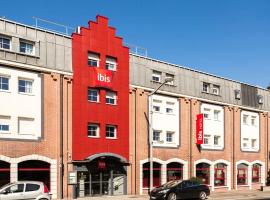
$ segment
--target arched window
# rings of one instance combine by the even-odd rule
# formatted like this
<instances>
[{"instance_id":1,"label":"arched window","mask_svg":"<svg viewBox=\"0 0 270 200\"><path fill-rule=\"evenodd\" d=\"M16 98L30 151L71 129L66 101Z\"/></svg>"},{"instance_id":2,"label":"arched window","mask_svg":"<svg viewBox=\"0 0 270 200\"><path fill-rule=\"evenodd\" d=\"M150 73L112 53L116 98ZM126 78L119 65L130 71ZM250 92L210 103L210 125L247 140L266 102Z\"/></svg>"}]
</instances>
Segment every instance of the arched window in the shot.
<instances>
[{"instance_id":1,"label":"arched window","mask_svg":"<svg viewBox=\"0 0 270 200\"><path fill-rule=\"evenodd\" d=\"M161 185L161 164L157 163L158 162L153 162L153 186L156 187ZM143 165L143 188L149 188L150 184L150 163L148 162L144 164Z\"/></svg>"},{"instance_id":2,"label":"arched window","mask_svg":"<svg viewBox=\"0 0 270 200\"><path fill-rule=\"evenodd\" d=\"M0 161L0 187L10 182L10 163L2 161Z\"/></svg>"},{"instance_id":3,"label":"arched window","mask_svg":"<svg viewBox=\"0 0 270 200\"><path fill-rule=\"evenodd\" d=\"M257 164L253 164L252 167L252 183L258 183L260 182L261 174L261 165L256 163Z\"/></svg>"},{"instance_id":4,"label":"arched window","mask_svg":"<svg viewBox=\"0 0 270 200\"><path fill-rule=\"evenodd\" d=\"M237 168L237 184L240 185L247 185L248 183L248 165L242 163L238 165Z\"/></svg>"},{"instance_id":5,"label":"arched window","mask_svg":"<svg viewBox=\"0 0 270 200\"><path fill-rule=\"evenodd\" d=\"M182 180L183 178L183 164L175 162L172 162L167 164L167 182L173 180Z\"/></svg>"},{"instance_id":6,"label":"arched window","mask_svg":"<svg viewBox=\"0 0 270 200\"><path fill-rule=\"evenodd\" d=\"M50 163L38 160L27 160L29 161L24 161L18 164L18 180L40 181L44 183L48 188L50 191Z\"/></svg>"},{"instance_id":7,"label":"arched window","mask_svg":"<svg viewBox=\"0 0 270 200\"><path fill-rule=\"evenodd\" d=\"M210 183L210 165L206 163L200 163L196 165L196 177L201 179L203 183L209 185Z\"/></svg>"},{"instance_id":8,"label":"arched window","mask_svg":"<svg viewBox=\"0 0 270 200\"><path fill-rule=\"evenodd\" d=\"M227 184L227 179L226 181L227 173L227 165L223 163L219 163L214 166L215 170L214 179L214 185L217 186L226 186Z\"/></svg>"}]
</instances>

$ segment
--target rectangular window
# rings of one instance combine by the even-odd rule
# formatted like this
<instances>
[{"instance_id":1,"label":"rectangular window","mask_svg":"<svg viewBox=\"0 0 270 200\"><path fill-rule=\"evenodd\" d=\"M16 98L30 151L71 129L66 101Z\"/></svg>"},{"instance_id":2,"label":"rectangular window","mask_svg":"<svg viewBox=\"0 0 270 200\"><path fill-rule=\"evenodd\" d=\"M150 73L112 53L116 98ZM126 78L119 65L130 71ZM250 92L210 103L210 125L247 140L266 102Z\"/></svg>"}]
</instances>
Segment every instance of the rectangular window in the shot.
<instances>
[{"instance_id":1,"label":"rectangular window","mask_svg":"<svg viewBox=\"0 0 270 200\"><path fill-rule=\"evenodd\" d=\"M153 111L156 112L160 112L160 106L153 106Z\"/></svg>"},{"instance_id":2,"label":"rectangular window","mask_svg":"<svg viewBox=\"0 0 270 200\"><path fill-rule=\"evenodd\" d=\"M248 138L243 138L243 146L244 148L248 148L248 144L249 140Z\"/></svg>"},{"instance_id":3,"label":"rectangular window","mask_svg":"<svg viewBox=\"0 0 270 200\"><path fill-rule=\"evenodd\" d=\"M173 109L171 108L166 108L166 113L169 114L173 114Z\"/></svg>"},{"instance_id":4,"label":"rectangular window","mask_svg":"<svg viewBox=\"0 0 270 200\"><path fill-rule=\"evenodd\" d=\"M160 140L160 135L161 131L154 130L153 133L153 141L159 142Z\"/></svg>"},{"instance_id":5,"label":"rectangular window","mask_svg":"<svg viewBox=\"0 0 270 200\"><path fill-rule=\"evenodd\" d=\"M23 53L31 55L34 55L34 45L30 43L22 42L20 42L20 52Z\"/></svg>"},{"instance_id":6,"label":"rectangular window","mask_svg":"<svg viewBox=\"0 0 270 200\"><path fill-rule=\"evenodd\" d=\"M220 95L220 86L218 85L214 85L213 84L212 93L216 95Z\"/></svg>"},{"instance_id":7,"label":"rectangular window","mask_svg":"<svg viewBox=\"0 0 270 200\"><path fill-rule=\"evenodd\" d=\"M100 57L99 59L99 54L93 53L88 53L88 65L94 67L99 67L99 63Z\"/></svg>"},{"instance_id":8,"label":"rectangular window","mask_svg":"<svg viewBox=\"0 0 270 200\"><path fill-rule=\"evenodd\" d=\"M108 126L110 125L106 126L106 138L116 138L116 126L110 126L112 125Z\"/></svg>"},{"instance_id":9,"label":"rectangular window","mask_svg":"<svg viewBox=\"0 0 270 200\"><path fill-rule=\"evenodd\" d=\"M257 139L251 139L251 146L252 148L256 148L257 146Z\"/></svg>"},{"instance_id":10,"label":"rectangular window","mask_svg":"<svg viewBox=\"0 0 270 200\"><path fill-rule=\"evenodd\" d=\"M204 119L210 119L210 112L211 110L207 108L204 108L203 113L204 111L203 115L204 113Z\"/></svg>"},{"instance_id":11,"label":"rectangular window","mask_svg":"<svg viewBox=\"0 0 270 200\"><path fill-rule=\"evenodd\" d=\"M88 125L88 137L99 137L99 125L98 124L90 123Z\"/></svg>"},{"instance_id":12,"label":"rectangular window","mask_svg":"<svg viewBox=\"0 0 270 200\"><path fill-rule=\"evenodd\" d=\"M116 71L116 63L117 63L115 58L111 57L106 57L106 68L107 70Z\"/></svg>"},{"instance_id":13,"label":"rectangular window","mask_svg":"<svg viewBox=\"0 0 270 200\"><path fill-rule=\"evenodd\" d=\"M220 111L218 110L214 110L214 120L215 120L219 121L220 119Z\"/></svg>"},{"instance_id":14,"label":"rectangular window","mask_svg":"<svg viewBox=\"0 0 270 200\"><path fill-rule=\"evenodd\" d=\"M172 81L165 83L169 85L174 85L174 76L175 75L171 74L166 73L166 77L164 78L168 79L172 79Z\"/></svg>"},{"instance_id":15,"label":"rectangular window","mask_svg":"<svg viewBox=\"0 0 270 200\"><path fill-rule=\"evenodd\" d=\"M9 89L9 78L2 76L0 76L0 90L3 90L8 91Z\"/></svg>"},{"instance_id":16,"label":"rectangular window","mask_svg":"<svg viewBox=\"0 0 270 200\"><path fill-rule=\"evenodd\" d=\"M174 132L167 132L166 135L166 141L171 143L172 141L173 143L173 138Z\"/></svg>"},{"instance_id":17,"label":"rectangular window","mask_svg":"<svg viewBox=\"0 0 270 200\"><path fill-rule=\"evenodd\" d=\"M243 124L249 125L248 124L248 115L243 115Z\"/></svg>"},{"instance_id":18,"label":"rectangular window","mask_svg":"<svg viewBox=\"0 0 270 200\"><path fill-rule=\"evenodd\" d=\"M204 135L204 144L210 144L210 137L212 136L208 135Z\"/></svg>"},{"instance_id":19,"label":"rectangular window","mask_svg":"<svg viewBox=\"0 0 270 200\"><path fill-rule=\"evenodd\" d=\"M251 118L251 124L252 126L256 126L256 118L257 117L253 116Z\"/></svg>"},{"instance_id":20,"label":"rectangular window","mask_svg":"<svg viewBox=\"0 0 270 200\"><path fill-rule=\"evenodd\" d=\"M222 137L218 136L215 135L214 138L214 145L219 146L220 144L220 138Z\"/></svg>"},{"instance_id":21,"label":"rectangular window","mask_svg":"<svg viewBox=\"0 0 270 200\"><path fill-rule=\"evenodd\" d=\"M19 117L18 120L19 130L19 134L26 135L35 135L35 123L33 118Z\"/></svg>"},{"instance_id":22,"label":"rectangular window","mask_svg":"<svg viewBox=\"0 0 270 200\"><path fill-rule=\"evenodd\" d=\"M0 133L9 133L10 131L10 117L8 116L0 116Z\"/></svg>"},{"instance_id":23,"label":"rectangular window","mask_svg":"<svg viewBox=\"0 0 270 200\"><path fill-rule=\"evenodd\" d=\"M109 104L116 105L116 100L117 96L115 92L107 91L106 92L106 104Z\"/></svg>"},{"instance_id":24,"label":"rectangular window","mask_svg":"<svg viewBox=\"0 0 270 200\"><path fill-rule=\"evenodd\" d=\"M5 49L11 50L10 49L10 39L6 38L2 36L0 36L0 48Z\"/></svg>"},{"instance_id":25,"label":"rectangular window","mask_svg":"<svg viewBox=\"0 0 270 200\"><path fill-rule=\"evenodd\" d=\"M93 89L92 88L90 89L89 87L88 92L88 101L95 102L99 102L99 90Z\"/></svg>"},{"instance_id":26,"label":"rectangular window","mask_svg":"<svg viewBox=\"0 0 270 200\"><path fill-rule=\"evenodd\" d=\"M210 92L210 84L208 83L203 82L203 86L202 91L208 93Z\"/></svg>"},{"instance_id":27,"label":"rectangular window","mask_svg":"<svg viewBox=\"0 0 270 200\"><path fill-rule=\"evenodd\" d=\"M18 89L20 93L26 93L31 94L32 92L32 86L33 82L34 81L30 80L19 79Z\"/></svg>"},{"instance_id":28,"label":"rectangular window","mask_svg":"<svg viewBox=\"0 0 270 200\"><path fill-rule=\"evenodd\" d=\"M162 73L158 71L153 70L152 77L152 81L157 82L161 82L161 75Z\"/></svg>"}]
</instances>

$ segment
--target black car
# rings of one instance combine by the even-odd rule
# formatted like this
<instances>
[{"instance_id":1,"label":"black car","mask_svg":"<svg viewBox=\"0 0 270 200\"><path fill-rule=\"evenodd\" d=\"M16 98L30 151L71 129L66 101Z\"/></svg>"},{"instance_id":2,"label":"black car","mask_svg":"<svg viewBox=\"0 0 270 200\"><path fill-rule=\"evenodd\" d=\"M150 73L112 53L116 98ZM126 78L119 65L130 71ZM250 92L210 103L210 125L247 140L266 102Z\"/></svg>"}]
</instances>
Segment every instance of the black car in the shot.
<instances>
[{"instance_id":1,"label":"black car","mask_svg":"<svg viewBox=\"0 0 270 200\"><path fill-rule=\"evenodd\" d=\"M150 199L153 200L166 200L187 199L198 199L205 200L210 195L210 191L208 186L203 184L198 183L197 181L185 180L183 181L171 181L152 190L150 194Z\"/></svg>"}]
</instances>

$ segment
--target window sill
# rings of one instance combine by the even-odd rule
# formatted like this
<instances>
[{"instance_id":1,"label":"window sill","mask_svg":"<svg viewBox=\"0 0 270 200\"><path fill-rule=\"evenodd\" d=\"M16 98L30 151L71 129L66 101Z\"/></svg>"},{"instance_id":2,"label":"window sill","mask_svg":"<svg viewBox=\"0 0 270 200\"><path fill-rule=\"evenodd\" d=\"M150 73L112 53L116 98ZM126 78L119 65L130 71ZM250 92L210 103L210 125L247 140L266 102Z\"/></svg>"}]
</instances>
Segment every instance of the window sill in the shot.
<instances>
[{"instance_id":1,"label":"window sill","mask_svg":"<svg viewBox=\"0 0 270 200\"><path fill-rule=\"evenodd\" d=\"M34 58L39 58L39 56L35 55L33 55L25 53L20 52L12 51L12 49L6 49L0 48L0 50L5 51L9 53L12 53L24 56L26 56Z\"/></svg>"},{"instance_id":2,"label":"window sill","mask_svg":"<svg viewBox=\"0 0 270 200\"><path fill-rule=\"evenodd\" d=\"M117 106L117 104L114 104L106 103L106 105Z\"/></svg>"},{"instance_id":3,"label":"window sill","mask_svg":"<svg viewBox=\"0 0 270 200\"><path fill-rule=\"evenodd\" d=\"M98 101L94 101L88 100L89 103L95 103L100 104L102 102Z\"/></svg>"},{"instance_id":4,"label":"window sill","mask_svg":"<svg viewBox=\"0 0 270 200\"><path fill-rule=\"evenodd\" d=\"M88 138L93 138L97 139L101 137L99 136L88 136Z\"/></svg>"},{"instance_id":5,"label":"window sill","mask_svg":"<svg viewBox=\"0 0 270 200\"><path fill-rule=\"evenodd\" d=\"M88 64L88 67L92 67L95 68L95 67L99 68L99 66L95 66L91 65Z\"/></svg>"},{"instance_id":6,"label":"window sill","mask_svg":"<svg viewBox=\"0 0 270 200\"><path fill-rule=\"evenodd\" d=\"M159 83L160 85L161 81L158 81L152 80L149 82L158 83Z\"/></svg>"},{"instance_id":7,"label":"window sill","mask_svg":"<svg viewBox=\"0 0 270 200\"><path fill-rule=\"evenodd\" d=\"M17 93L21 95L32 96L36 96L32 93L30 93L19 92Z\"/></svg>"},{"instance_id":8,"label":"window sill","mask_svg":"<svg viewBox=\"0 0 270 200\"><path fill-rule=\"evenodd\" d=\"M1 90L0 88L0 92L7 93L11 93L11 91L9 90Z\"/></svg>"},{"instance_id":9,"label":"window sill","mask_svg":"<svg viewBox=\"0 0 270 200\"><path fill-rule=\"evenodd\" d=\"M115 137L106 137L106 139L113 140L117 140L117 138Z\"/></svg>"},{"instance_id":10,"label":"window sill","mask_svg":"<svg viewBox=\"0 0 270 200\"><path fill-rule=\"evenodd\" d=\"M24 140L37 140L41 137L30 135L25 135L21 134L17 135L12 135L11 133L7 134L0 133L0 139L9 139Z\"/></svg>"}]
</instances>

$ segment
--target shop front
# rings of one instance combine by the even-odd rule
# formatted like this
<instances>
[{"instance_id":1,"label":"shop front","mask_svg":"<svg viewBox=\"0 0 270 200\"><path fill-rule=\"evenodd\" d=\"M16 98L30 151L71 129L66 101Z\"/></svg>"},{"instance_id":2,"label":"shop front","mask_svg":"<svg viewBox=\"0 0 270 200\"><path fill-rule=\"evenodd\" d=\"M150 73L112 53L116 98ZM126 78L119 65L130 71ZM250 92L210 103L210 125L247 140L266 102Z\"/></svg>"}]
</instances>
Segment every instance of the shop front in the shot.
<instances>
[{"instance_id":1,"label":"shop front","mask_svg":"<svg viewBox=\"0 0 270 200\"><path fill-rule=\"evenodd\" d=\"M76 197L95 196L100 196L107 195L111 196L116 195L122 195L127 194L127 168L126 170L128 164L125 158L115 154L109 153L104 153L100 154L97 154L89 157L85 160L81 162L74 162L74 168L77 174L77 183L75 187Z\"/></svg>"}]
</instances>

